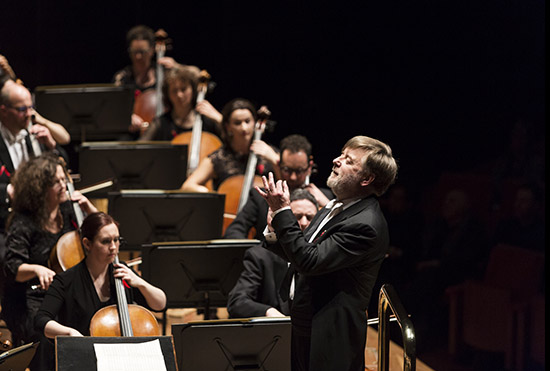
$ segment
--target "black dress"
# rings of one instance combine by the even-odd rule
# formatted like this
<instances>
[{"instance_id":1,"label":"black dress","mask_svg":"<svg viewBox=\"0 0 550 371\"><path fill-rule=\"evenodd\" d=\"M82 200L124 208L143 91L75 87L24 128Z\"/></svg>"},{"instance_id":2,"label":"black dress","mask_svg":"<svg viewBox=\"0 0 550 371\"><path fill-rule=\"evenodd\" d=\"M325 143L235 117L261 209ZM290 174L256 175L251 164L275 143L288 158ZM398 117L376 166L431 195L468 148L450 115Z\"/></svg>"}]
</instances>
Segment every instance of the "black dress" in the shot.
<instances>
[{"instance_id":1,"label":"black dress","mask_svg":"<svg viewBox=\"0 0 550 371\"><path fill-rule=\"evenodd\" d=\"M74 328L85 336L90 336L89 328L92 316L100 309L116 303L115 287L112 264L109 268L110 286L111 297L103 303L98 295L84 259L77 265L55 276L53 282L48 290L40 308L35 317L34 323L37 332L43 334L45 325L51 320L55 320L65 326ZM148 307L146 300L139 290L125 285L125 291L128 303L136 303L143 306ZM55 370L54 354L51 349L45 354L41 369L46 370ZM42 340L50 342L52 340Z\"/></svg>"},{"instance_id":2,"label":"black dress","mask_svg":"<svg viewBox=\"0 0 550 371\"><path fill-rule=\"evenodd\" d=\"M212 162L214 169L213 186L216 191L222 182L228 178L235 175L245 175L248 159L248 154L244 155L236 153L228 146L225 145L212 153L208 156ZM255 175L266 175L270 172L273 172L273 166L268 162L259 156L255 171Z\"/></svg>"},{"instance_id":3,"label":"black dress","mask_svg":"<svg viewBox=\"0 0 550 371\"><path fill-rule=\"evenodd\" d=\"M4 296L2 300L2 317L5 321L12 334L13 345L18 346L33 341L37 341L37 336L33 324L34 317L45 295L43 290L31 288L35 285L39 285L39 281L36 277L26 282L16 282L15 277L21 264L35 264L47 266L51 250L63 234L76 229L75 216L69 201L60 205L60 209L63 219L63 227L59 233L52 233L45 231L28 215L19 213L15 214L7 232L6 243L6 257L5 270L7 277Z\"/></svg>"},{"instance_id":4,"label":"black dress","mask_svg":"<svg viewBox=\"0 0 550 371\"><path fill-rule=\"evenodd\" d=\"M142 140L166 141L170 141L180 133L192 131L192 128L183 128L175 124L170 112L166 112L159 117L155 119L150 129L151 133L147 132L142 136ZM221 133L218 125L212 120L201 114L203 132L208 132L220 137Z\"/></svg>"}]
</instances>

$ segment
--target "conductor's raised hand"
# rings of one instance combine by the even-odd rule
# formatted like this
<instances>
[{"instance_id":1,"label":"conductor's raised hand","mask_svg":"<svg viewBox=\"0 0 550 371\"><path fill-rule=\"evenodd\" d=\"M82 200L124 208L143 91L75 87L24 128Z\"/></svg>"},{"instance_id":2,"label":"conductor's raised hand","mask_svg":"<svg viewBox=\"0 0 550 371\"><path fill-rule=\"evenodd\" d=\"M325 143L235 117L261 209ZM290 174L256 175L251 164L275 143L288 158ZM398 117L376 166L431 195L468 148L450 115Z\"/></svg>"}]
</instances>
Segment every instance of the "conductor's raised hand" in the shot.
<instances>
[{"instance_id":1,"label":"conductor's raised hand","mask_svg":"<svg viewBox=\"0 0 550 371\"><path fill-rule=\"evenodd\" d=\"M271 210L274 212L284 207L290 207L290 192L286 181L278 180L280 181L275 182L274 177L272 172L270 172L267 179L265 176L262 176L262 180L264 185L265 191L260 188L256 186L255 188L259 193L267 202Z\"/></svg>"}]
</instances>

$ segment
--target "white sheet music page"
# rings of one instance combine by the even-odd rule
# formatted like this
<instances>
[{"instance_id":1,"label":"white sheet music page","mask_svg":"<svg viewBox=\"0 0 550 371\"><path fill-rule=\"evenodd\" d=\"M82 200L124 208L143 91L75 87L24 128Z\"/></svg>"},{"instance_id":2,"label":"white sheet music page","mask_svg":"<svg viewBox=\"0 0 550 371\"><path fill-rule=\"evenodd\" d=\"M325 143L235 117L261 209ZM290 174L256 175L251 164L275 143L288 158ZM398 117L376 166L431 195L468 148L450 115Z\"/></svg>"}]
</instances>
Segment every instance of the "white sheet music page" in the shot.
<instances>
[{"instance_id":1,"label":"white sheet music page","mask_svg":"<svg viewBox=\"0 0 550 371\"><path fill-rule=\"evenodd\" d=\"M117 343L113 344L99 343L94 344L94 346L97 362L97 371L167 371L159 340L157 339L152 341L140 343Z\"/></svg>"}]
</instances>

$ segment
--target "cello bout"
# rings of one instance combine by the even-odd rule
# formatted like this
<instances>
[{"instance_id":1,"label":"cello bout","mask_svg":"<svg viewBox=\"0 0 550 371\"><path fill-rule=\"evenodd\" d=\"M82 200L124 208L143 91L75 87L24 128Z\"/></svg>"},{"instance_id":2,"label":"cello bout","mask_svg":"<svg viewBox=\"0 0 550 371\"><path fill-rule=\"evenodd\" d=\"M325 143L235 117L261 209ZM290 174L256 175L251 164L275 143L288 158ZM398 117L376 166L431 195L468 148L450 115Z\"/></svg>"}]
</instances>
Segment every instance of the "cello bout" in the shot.
<instances>
[{"instance_id":1,"label":"cello bout","mask_svg":"<svg viewBox=\"0 0 550 371\"><path fill-rule=\"evenodd\" d=\"M97 311L92 318L90 324L90 336L105 337L121 337L121 330L118 310L116 304L112 304ZM135 304L129 304L128 309L133 332L133 336L161 336L160 328L156 319L152 312L145 308Z\"/></svg>"}]
</instances>

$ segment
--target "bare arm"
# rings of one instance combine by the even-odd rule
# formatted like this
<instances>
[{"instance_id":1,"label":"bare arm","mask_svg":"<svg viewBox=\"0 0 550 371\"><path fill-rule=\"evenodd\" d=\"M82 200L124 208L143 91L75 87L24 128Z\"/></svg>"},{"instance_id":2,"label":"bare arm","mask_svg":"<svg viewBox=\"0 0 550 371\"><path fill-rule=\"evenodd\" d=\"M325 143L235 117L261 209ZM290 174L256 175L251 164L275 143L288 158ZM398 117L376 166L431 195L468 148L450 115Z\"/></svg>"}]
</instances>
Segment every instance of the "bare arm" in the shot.
<instances>
[{"instance_id":1,"label":"bare arm","mask_svg":"<svg viewBox=\"0 0 550 371\"><path fill-rule=\"evenodd\" d=\"M64 326L53 320L49 320L46 324L44 328L44 335L49 338L54 338L59 335L78 336L83 336L79 331L73 328L66 326Z\"/></svg>"},{"instance_id":2,"label":"bare arm","mask_svg":"<svg viewBox=\"0 0 550 371\"><path fill-rule=\"evenodd\" d=\"M56 143L63 145L69 144L71 139L70 135L67 131L61 124L53 122L47 119L42 116L35 110L33 110L34 119L33 123L45 126L50 132L52 136Z\"/></svg>"},{"instance_id":3,"label":"bare arm","mask_svg":"<svg viewBox=\"0 0 550 371\"><path fill-rule=\"evenodd\" d=\"M18 268L15 278L16 282L25 282L30 280L36 277L39 279L40 283L42 289L47 290L53 280L56 273L52 270L44 266L38 264L34 264L22 263Z\"/></svg>"},{"instance_id":4,"label":"bare arm","mask_svg":"<svg viewBox=\"0 0 550 371\"><path fill-rule=\"evenodd\" d=\"M212 162L210 158L205 157L200 163L196 170L192 173L182 185L181 190L185 191L196 192L209 192L209 189L205 185L208 181L214 177L214 167Z\"/></svg>"},{"instance_id":5,"label":"bare arm","mask_svg":"<svg viewBox=\"0 0 550 371\"><path fill-rule=\"evenodd\" d=\"M151 308L156 311L162 311L166 305L166 296L163 290L152 285L139 276L129 268L126 266L118 263L114 272L114 277L124 279L129 285L138 289L144 297Z\"/></svg>"}]
</instances>

